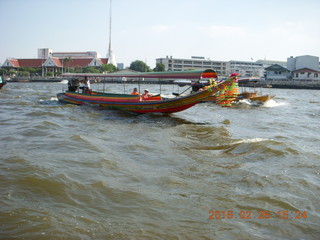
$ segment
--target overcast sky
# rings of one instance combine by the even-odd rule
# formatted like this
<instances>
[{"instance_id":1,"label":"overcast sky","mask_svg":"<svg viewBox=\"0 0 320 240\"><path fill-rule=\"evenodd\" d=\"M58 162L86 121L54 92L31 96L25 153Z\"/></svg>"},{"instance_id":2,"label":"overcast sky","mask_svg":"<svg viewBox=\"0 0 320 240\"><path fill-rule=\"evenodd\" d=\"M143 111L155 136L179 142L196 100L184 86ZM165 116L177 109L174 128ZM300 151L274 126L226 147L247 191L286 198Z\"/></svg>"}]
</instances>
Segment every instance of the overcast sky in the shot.
<instances>
[{"instance_id":1,"label":"overcast sky","mask_svg":"<svg viewBox=\"0 0 320 240\"><path fill-rule=\"evenodd\" d=\"M215 60L242 60L247 61L263 59L271 60L286 61L287 57L306 55L320 56L320 0L218 0L112 0L112 37L113 49L118 63L122 62L128 67L132 61L139 60L145 61L150 67L155 67L155 59L170 56L177 58L189 58L193 56L201 56ZM97 51L102 57L106 57L109 41L109 0L0 0L0 61L1 65L8 57L17 58L37 58L37 48L51 48L54 52L71 51Z\"/></svg>"}]
</instances>

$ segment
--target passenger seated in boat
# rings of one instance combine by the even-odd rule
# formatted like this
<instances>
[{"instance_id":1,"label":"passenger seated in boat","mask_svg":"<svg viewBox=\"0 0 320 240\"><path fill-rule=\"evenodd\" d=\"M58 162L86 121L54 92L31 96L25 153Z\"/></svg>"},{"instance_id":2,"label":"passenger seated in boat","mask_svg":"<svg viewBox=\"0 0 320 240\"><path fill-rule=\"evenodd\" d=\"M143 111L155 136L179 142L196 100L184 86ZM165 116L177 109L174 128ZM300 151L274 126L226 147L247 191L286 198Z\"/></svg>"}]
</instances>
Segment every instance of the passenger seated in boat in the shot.
<instances>
[{"instance_id":1,"label":"passenger seated in boat","mask_svg":"<svg viewBox=\"0 0 320 240\"><path fill-rule=\"evenodd\" d=\"M79 84L79 80L75 78L72 78L72 79L68 81L68 91L76 92L78 90Z\"/></svg>"},{"instance_id":2,"label":"passenger seated in boat","mask_svg":"<svg viewBox=\"0 0 320 240\"><path fill-rule=\"evenodd\" d=\"M134 88L132 93L130 94L133 95L140 95L137 89L138 88Z\"/></svg>"},{"instance_id":3,"label":"passenger seated in boat","mask_svg":"<svg viewBox=\"0 0 320 240\"><path fill-rule=\"evenodd\" d=\"M192 93L196 92L204 90L203 89L204 85L198 81L197 82L192 84Z\"/></svg>"},{"instance_id":4,"label":"passenger seated in boat","mask_svg":"<svg viewBox=\"0 0 320 240\"><path fill-rule=\"evenodd\" d=\"M146 100L153 95L151 94L150 94L148 89L145 89L143 94L141 96L142 100Z\"/></svg>"},{"instance_id":5,"label":"passenger seated in boat","mask_svg":"<svg viewBox=\"0 0 320 240\"><path fill-rule=\"evenodd\" d=\"M81 90L82 88L82 93L90 94L92 92L91 89L90 85L90 81L86 76L83 81L82 81L84 85L85 86L80 87Z\"/></svg>"}]
</instances>

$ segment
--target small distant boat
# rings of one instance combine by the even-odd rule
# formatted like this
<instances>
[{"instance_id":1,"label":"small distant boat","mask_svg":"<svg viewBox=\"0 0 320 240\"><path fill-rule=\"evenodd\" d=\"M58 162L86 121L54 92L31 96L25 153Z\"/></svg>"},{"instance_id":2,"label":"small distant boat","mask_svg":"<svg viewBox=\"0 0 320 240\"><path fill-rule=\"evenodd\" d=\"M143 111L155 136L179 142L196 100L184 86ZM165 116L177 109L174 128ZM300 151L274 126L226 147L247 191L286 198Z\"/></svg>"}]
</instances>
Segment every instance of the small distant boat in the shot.
<instances>
[{"instance_id":1,"label":"small distant boat","mask_svg":"<svg viewBox=\"0 0 320 240\"><path fill-rule=\"evenodd\" d=\"M264 95L260 95L258 91L250 92L245 91L241 93L240 93L237 98L237 101L245 99L247 99L251 101L264 102L268 101L275 97L275 95L270 95L266 94Z\"/></svg>"},{"instance_id":2,"label":"small distant boat","mask_svg":"<svg viewBox=\"0 0 320 240\"><path fill-rule=\"evenodd\" d=\"M2 78L0 75L0 88L1 90L3 86L4 87L6 85L6 81L2 80Z\"/></svg>"},{"instance_id":3,"label":"small distant boat","mask_svg":"<svg viewBox=\"0 0 320 240\"><path fill-rule=\"evenodd\" d=\"M253 89L253 91L246 91L245 88L243 88L242 93L239 94L237 98L237 101L241 100L246 99L250 100L251 102L262 103L266 102L270 100L276 96L274 95L266 94L262 94L260 90L260 92L255 90L255 86ZM258 79L249 79L250 82L257 83L258 81ZM265 86L269 88L273 86ZM245 82L245 79L243 79L242 82Z\"/></svg>"},{"instance_id":4,"label":"small distant boat","mask_svg":"<svg viewBox=\"0 0 320 240\"><path fill-rule=\"evenodd\" d=\"M195 105L213 93L221 91L232 85L236 81L237 77L233 76L216 85L210 84L200 91L183 96L179 95L174 98L165 99L159 95L153 98L146 100L141 100L141 96L137 95L122 94L97 92L92 91L84 93L77 92L77 89L69 85L69 90L65 92L56 94L58 99L61 103L67 103L79 105L86 105L95 106L106 109L114 109L138 113L173 113L185 110ZM207 79L213 79L217 78L216 72L210 69L206 69L208 70L194 71L162 72L117 74L118 73L110 74L64 74L63 77L80 78L78 77L91 78L120 78L124 77L140 79L144 78L161 79L196 79L200 80Z\"/></svg>"},{"instance_id":5,"label":"small distant boat","mask_svg":"<svg viewBox=\"0 0 320 240\"><path fill-rule=\"evenodd\" d=\"M265 94L267 95L261 95L257 92L250 92L244 91L246 92L239 93L237 97L234 101L235 102L242 100L247 100L254 101L259 103L263 103L270 100L275 97L275 95L271 95ZM216 102L217 97L215 96L217 95L211 95L201 101L204 102Z\"/></svg>"},{"instance_id":6,"label":"small distant boat","mask_svg":"<svg viewBox=\"0 0 320 240\"><path fill-rule=\"evenodd\" d=\"M274 98L276 96L274 95L266 94L262 95L260 92L255 90L255 87L253 91L245 91L243 88L243 91L237 95L237 96L234 100L234 102L238 102L241 100L248 100L252 102L255 102L260 104L268 101ZM212 94L203 100L202 102L216 102L217 98L215 94ZM243 79L238 79L238 82L242 82L240 83L247 82L257 82L257 80L253 79L245 78L241 78Z\"/></svg>"}]
</instances>

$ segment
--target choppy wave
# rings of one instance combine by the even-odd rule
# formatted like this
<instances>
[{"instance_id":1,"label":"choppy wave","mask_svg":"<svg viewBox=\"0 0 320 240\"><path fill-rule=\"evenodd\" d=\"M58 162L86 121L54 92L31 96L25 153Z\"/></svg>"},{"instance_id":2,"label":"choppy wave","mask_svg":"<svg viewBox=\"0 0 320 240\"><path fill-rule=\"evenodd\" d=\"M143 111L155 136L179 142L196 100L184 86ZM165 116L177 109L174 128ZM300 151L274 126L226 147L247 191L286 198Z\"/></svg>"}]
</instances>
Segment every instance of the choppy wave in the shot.
<instances>
[{"instance_id":1,"label":"choppy wave","mask_svg":"<svg viewBox=\"0 0 320 240\"><path fill-rule=\"evenodd\" d=\"M58 104L58 100L57 97L52 97L48 100L40 99L39 102L40 104L47 105L56 105Z\"/></svg>"},{"instance_id":2,"label":"choppy wave","mask_svg":"<svg viewBox=\"0 0 320 240\"><path fill-rule=\"evenodd\" d=\"M253 101L246 99L242 99L244 100L241 100L237 103L235 103L236 108L237 107L243 107L247 106L256 107L262 107L271 108L285 106L289 104L288 102L284 102L280 100L280 101L272 99L269 100L265 102L261 102Z\"/></svg>"},{"instance_id":3,"label":"choppy wave","mask_svg":"<svg viewBox=\"0 0 320 240\"><path fill-rule=\"evenodd\" d=\"M289 104L289 103L286 102L276 101L272 99L267 101L262 105L265 107L274 107L285 106Z\"/></svg>"}]
</instances>

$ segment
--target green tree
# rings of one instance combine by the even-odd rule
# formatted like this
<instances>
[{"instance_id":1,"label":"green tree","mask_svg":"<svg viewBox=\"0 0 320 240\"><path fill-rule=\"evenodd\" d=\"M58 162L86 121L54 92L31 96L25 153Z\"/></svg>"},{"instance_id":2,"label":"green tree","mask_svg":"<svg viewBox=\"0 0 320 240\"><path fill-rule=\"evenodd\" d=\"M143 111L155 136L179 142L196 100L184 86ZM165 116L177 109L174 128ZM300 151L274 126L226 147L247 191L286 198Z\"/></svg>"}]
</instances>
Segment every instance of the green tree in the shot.
<instances>
[{"instance_id":1,"label":"green tree","mask_svg":"<svg viewBox=\"0 0 320 240\"><path fill-rule=\"evenodd\" d=\"M19 68L18 72L29 72L31 76L32 75L41 74L42 70L41 68L26 68L23 67Z\"/></svg>"},{"instance_id":2,"label":"green tree","mask_svg":"<svg viewBox=\"0 0 320 240\"><path fill-rule=\"evenodd\" d=\"M4 68L0 68L0 76L5 75L8 71Z\"/></svg>"},{"instance_id":3,"label":"green tree","mask_svg":"<svg viewBox=\"0 0 320 240\"><path fill-rule=\"evenodd\" d=\"M129 69L140 72L151 72L151 70L149 66L145 63L143 61L137 60L133 62L130 65Z\"/></svg>"},{"instance_id":4,"label":"green tree","mask_svg":"<svg viewBox=\"0 0 320 240\"><path fill-rule=\"evenodd\" d=\"M30 72L21 70L22 71L18 71L17 74L18 76L29 77L30 77Z\"/></svg>"},{"instance_id":5,"label":"green tree","mask_svg":"<svg viewBox=\"0 0 320 240\"><path fill-rule=\"evenodd\" d=\"M109 73L117 71L117 67L115 65L111 64L103 64L101 67L101 71L103 72L107 72Z\"/></svg>"},{"instance_id":6,"label":"green tree","mask_svg":"<svg viewBox=\"0 0 320 240\"><path fill-rule=\"evenodd\" d=\"M100 73L99 69L95 68L97 67L88 66L90 67L86 67L82 68L82 72L85 73Z\"/></svg>"},{"instance_id":7,"label":"green tree","mask_svg":"<svg viewBox=\"0 0 320 240\"><path fill-rule=\"evenodd\" d=\"M15 76L17 73L17 71L12 69L8 71L7 74L7 75L11 76Z\"/></svg>"},{"instance_id":8,"label":"green tree","mask_svg":"<svg viewBox=\"0 0 320 240\"><path fill-rule=\"evenodd\" d=\"M54 73L52 72L47 72L45 75L48 77L53 77L54 75Z\"/></svg>"},{"instance_id":9,"label":"green tree","mask_svg":"<svg viewBox=\"0 0 320 240\"><path fill-rule=\"evenodd\" d=\"M152 70L156 72L161 72L165 71L165 65L161 63L157 63L155 68Z\"/></svg>"}]
</instances>

